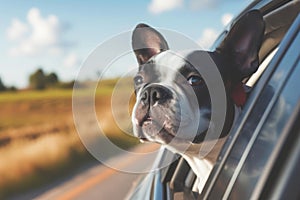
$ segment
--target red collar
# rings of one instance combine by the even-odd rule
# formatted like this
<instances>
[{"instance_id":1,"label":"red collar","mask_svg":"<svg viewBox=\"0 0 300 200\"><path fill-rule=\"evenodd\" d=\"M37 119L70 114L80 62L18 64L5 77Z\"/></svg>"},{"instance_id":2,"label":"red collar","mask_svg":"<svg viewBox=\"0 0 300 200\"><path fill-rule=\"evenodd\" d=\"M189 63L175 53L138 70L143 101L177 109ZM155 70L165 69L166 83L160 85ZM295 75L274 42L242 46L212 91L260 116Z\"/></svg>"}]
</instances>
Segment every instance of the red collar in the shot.
<instances>
[{"instance_id":1,"label":"red collar","mask_svg":"<svg viewBox=\"0 0 300 200\"><path fill-rule=\"evenodd\" d=\"M239 107L245 106L244 105L246 101L247 97L247 96L243 83L240 83L236 84L233 88L231 92L231 98L232 98L234 103Z\"/></svg>"}]
</instances>

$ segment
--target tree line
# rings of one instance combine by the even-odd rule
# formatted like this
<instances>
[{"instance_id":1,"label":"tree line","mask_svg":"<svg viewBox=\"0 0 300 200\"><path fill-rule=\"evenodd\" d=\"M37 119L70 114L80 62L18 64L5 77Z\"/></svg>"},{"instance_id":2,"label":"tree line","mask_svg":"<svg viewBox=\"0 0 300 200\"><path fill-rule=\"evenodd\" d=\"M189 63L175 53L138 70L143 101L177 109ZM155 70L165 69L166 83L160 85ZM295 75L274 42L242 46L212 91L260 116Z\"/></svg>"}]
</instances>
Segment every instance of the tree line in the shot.
<instances>
[{"instance_id":1,"label":"tree line","mask_svg":"<svg viewBox=\"0 0 300 200\"><path fill-rule=\"evenodd\" d=\"M42 90L50 87L54 87L58 84L59 80L57 75L53 72L49 73L50 74L45 74L43 70L39 68L34 73L29 76L29 86L31 89Z\"/></svg>"},{"instance_id":2,"label":"tree line","mask_svg":"<svg viewBox=\"0 0 300 200\"><path fill-rule=\"evenodd\" d=\"M9 87L5 86L5 85L0 77L0 92L7 91L16 91L17 89L17 88L13 86Z\"/></svg>"},{"instance_id":3,"label":"tree line","mask_svg":"<svg viewBox=\"0 0 300 200\"><path fill-rule=\"evenodd\" d=\"M50 88L73 88L74 82L75 81L65 82L60 81L56 73L52 72L47 74L40 68L34 72L34 73L29 76L29 85L30 89L38 90L42 90Z\"/></svg>"},{"instance_id":4,"label":"tree line","mask_svg":"<svg viewBox=\"0 0 300 200\"><path fill-rule=\"evenodd\" d=\"M52 72L47 74L40 68L39 68L29 76L29 89L38 90L42 90L50 88L73 88L74 82L75 81L65 82L60 81L56 73ZM7 91L15 91L18 89L17 88L13 86L11 87L6 87L1 78L0 79L0 92Z\"/></svg>"}]
</instances>

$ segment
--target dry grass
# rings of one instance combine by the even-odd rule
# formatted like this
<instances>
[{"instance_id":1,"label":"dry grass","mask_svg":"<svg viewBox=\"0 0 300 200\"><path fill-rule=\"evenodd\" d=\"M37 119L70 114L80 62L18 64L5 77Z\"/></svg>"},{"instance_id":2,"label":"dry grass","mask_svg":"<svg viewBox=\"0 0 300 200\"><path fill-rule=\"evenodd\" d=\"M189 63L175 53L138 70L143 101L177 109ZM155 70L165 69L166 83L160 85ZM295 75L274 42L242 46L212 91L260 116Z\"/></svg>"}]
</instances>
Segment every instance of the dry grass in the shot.
<instances>
[{"instance_id":1,"label":"dry grass","mask_svg":"<svg viewBox=\"0 0 300 200\"><path fill-rule=\"evenodd\" d=\"M48 182L72 169L80 163L87 161L91 158L82 144L79 138L74 125L72 115L72 92L68 90L54 91L36 92L30 91L15 93L5 93L0 94L1 113L0 120L0 199L5 198L5 196L29 189ZM96 111L100 121L102 121L102 127L108 137L121 148L127 148L137 143L137 141L123 132L115 122L110 106L112 89L114 80L110 80L103 91L97 91L96 96ZM88 133L94 134L96 124L91 124L82 122L86 124L83 129ZM120 111L119 115L124 118L129 116L124 111ZM120 108L127 105L120 103ZM129 126L126 121L125 126Z\"/></svg>"},{"instance_id":2,"label":"dry grass","mask_svg":"<svg viewBox=\"0 0 300 200\"><path fill-rule=\"evenodd\" d=\"M50 125L40 126L35 129L32 127L26 127L22 132L22 128L8 130L6 137L11 139L1 146L0 151L0 197L4 198L6 195L13 194L17 192L32 188L46 182L59 175L64 171L70 169L71 165L82 159L89 156L88 155L77 134L71 127L60 126L49 128ZM2 133L2 139L4 134Z\"/></svg>"},{"instance_id":3,"label":"dry grass","mask_svg":"<svg viewBox=\"0 0 300 200\"><path fill-rule=\"evenodd\" d=\"M65 134L60 134L43 136L37 140L20 140L9 144L6 148L0 149L0 154L2 155L0 158L0 189L0 193L4 195L20 190L26 189L29 187L35 186L40 183L49 180L54 175L59 173L59 171L64 169L67 165L72 163L73 155L80 159L80 155L84 155L85 151L78 138L75 137L75 134Z\"/></svg>"}]
</instances>

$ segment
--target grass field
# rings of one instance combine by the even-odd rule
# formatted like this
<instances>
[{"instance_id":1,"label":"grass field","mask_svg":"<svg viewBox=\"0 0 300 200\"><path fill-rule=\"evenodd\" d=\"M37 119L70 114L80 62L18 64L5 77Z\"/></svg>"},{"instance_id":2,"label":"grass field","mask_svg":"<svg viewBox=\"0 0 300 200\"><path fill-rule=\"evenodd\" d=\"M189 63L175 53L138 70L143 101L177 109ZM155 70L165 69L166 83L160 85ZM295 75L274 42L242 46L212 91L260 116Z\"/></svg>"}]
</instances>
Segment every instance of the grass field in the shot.
<instances>
[{"instance_id":1,"label":"grass field","mask_svg":"<svg viewBox=\"0 0 300 200\"><path fill-rule=\"evenodd\" d=\"M72 106L72 89L67 90L26 91L6 93L0 93L0 104L1 108L0 125L0 199L12 194L26 190L50 181L56 177L60 176L75 167L91 159L92 159L81 142L76 131L73 119ZM106 135L117 145L122 148L128 148L138 143L138 141L124 133L115 122L114 118L117 117L121 119L129 116L123 113L129 111L128 102L122 102L122 97L116 105L121 106L115 110L119 111L112 114L111 107L111 97L116 79L102 81L100 86L95 93L95 111L99 121L104 121L102 128ZM93 125L90 124L84 127L86 132L93 132ZM131 91L130 87L125 86L121 89L125 93ZM82 96L87 95L87 91L83 90L79 92Z\"/></svg>"}]
</instances>

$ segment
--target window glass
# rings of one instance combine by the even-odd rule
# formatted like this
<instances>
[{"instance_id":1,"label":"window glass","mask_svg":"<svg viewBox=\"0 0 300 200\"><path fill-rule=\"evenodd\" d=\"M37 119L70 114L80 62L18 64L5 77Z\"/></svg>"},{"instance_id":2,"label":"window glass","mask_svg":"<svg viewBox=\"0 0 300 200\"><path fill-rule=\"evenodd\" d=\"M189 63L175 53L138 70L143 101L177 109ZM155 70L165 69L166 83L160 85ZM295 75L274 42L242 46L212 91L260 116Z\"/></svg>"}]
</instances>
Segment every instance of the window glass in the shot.
<instances>
[{"instance_id":1,"label":"window glass","mask_svg":"<svg viewBox=\"0 0 300 200\"><path fill-rule=\"evenodd\" d=\"M289 49L285 53L278 66L268 82L262 89L260 96L252 110L251 110L246 122L242 128L238 137L232 149L231 150L230 155L225 162L218 177L217 181L214 185L210 194L210 199L218 199L222 197L229 185L234 183L236 177L234 177L235 170L240 171L236 169L238 165L240 168L239 164L246 148L247 148L249 142L253 136L257 127L264 115L264 114L271 102L276 100L276 97L280 91L280 89L285 82L292 68L299 51L298 52L299 40L299 34L294 42L290 45ZM280 54L280 48L278 52ZM281 55L275 55L275 57ZM251 167L250 165L246 167Z\"/></svg>"},{"instance_id":2,"label":"window glass","mask_svg":"<svg viewBox=\"0 0 300 200\"><path fill-rule=\"evenodd\" d=\"M258 136L255 140L248 155L244 153L243 157L247 157L243 165L232 190L230 197L231 200L234 197L238 199L244 198L249 199L251 196L254 188L262 174L268 170L266 166L280 138L285 137L284 133L284 129L288 123L289 119L298 103L300 98L300 90L295 90L300 84L300 64L292 73L292 75L289 79L286 86L277 100L271 112L270 112L266 121L263 125Z\"/></svg>"}]
</instances>

